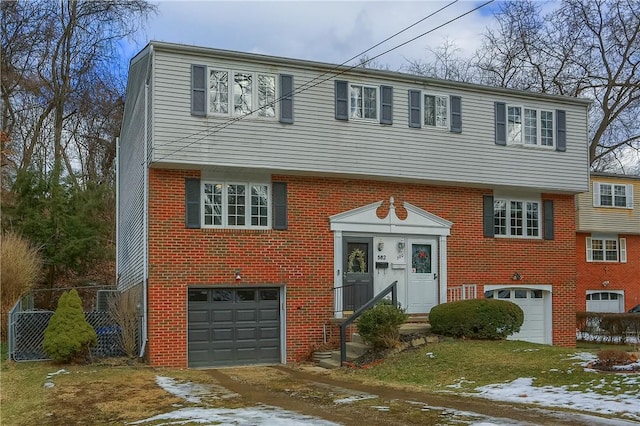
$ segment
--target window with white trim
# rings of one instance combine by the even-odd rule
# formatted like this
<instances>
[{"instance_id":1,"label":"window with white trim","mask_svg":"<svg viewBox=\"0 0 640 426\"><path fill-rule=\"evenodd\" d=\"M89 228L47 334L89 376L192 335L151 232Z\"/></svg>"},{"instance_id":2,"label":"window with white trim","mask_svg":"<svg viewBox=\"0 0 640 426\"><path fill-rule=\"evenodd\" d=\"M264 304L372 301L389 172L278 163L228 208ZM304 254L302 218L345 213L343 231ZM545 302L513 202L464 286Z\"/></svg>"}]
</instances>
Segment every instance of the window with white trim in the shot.
<instances>
[{"instance_id":1,"label":"window with white trim","mask_svg":"<svg viewBox=\"0 0 640 426\"><path fill-rule=\"evenodd\" d=\"M541 224L540 205L540 201L535 201L500 199L494 199L494 235L499 236L523 238L541 238Z\"/></svg>"},{"instance_id":2,"label":"window with white trim","mask_svg":"<svg viewBox=\"0 0 640 426\"><path fill-rule=\"evenodd\" d=\"M350 118L355 119L378 120L378 92L379 88L376 86L371 86L355 84L349 84L350 102Z\"/></svg>"},{"instance_id":3,"label":"window with white trim","mask_svg":"<svg viewBox=\"0 0 640 426\"><path fill-rule=\"evenodd\" d=\"M275 109L276 87L276 75L246 72L238 72L209 68L209 106L208 111L212 114L230 114L239 115L254 114L259 117L272 118L276 116Z\"/></svg>"},{"instance_id":4,"label":"window with white trim","mask_svg":"<svg viewBox=\"0 0 640 426\"><path fill-rule=\"evenodd\" d=\"M202 182L202 227L264 228L269 228L271 224L270 185L261 183L213 182Z\"/></svg>"},{"instance_id":5,"label":"window with white trim","mask_svg":"<svg viewBox=\"0 0 640 426\"><path fill-rule=\"evenodd\" d=\"M449 109L448 105L449 99L449 95L436 95L427 93L423 93L423 125L425 126L448 129L449 125Z\"/></svg>"},{"instance_id":6,"label":"window with white trim","mask_svg":"<svg viewBox=\"0 0 640 426\"><path fill-rule=\"evenodd\" d=\"M587 262L615 262L626 263L627 259L626 250L626 238L606 237L586 237L586 256Z\"/></svg>"},{"instance_id":7,"label":"window with white trim","mask_svg":"<svg viewBox=\"0 0 640 426\"><path fill-rule=\"evenodd\" d=\"M594 206L599 207L633 208L633 185L601 183L602 182L593 182L593 200Z\"/></svg>"},{"instance_id":8,"label":"window with white trim","mask_svg":"<svg viewBox=\"0 0 640 426\"><path fill-rule=\"evenodd\" d=\"M519 144L527 146L536 146L553 148L554 144L553 111L537 109L527 108L521 106L507 105L507 126L506 128L508 144Z\"/></svg>"}]
</instances>

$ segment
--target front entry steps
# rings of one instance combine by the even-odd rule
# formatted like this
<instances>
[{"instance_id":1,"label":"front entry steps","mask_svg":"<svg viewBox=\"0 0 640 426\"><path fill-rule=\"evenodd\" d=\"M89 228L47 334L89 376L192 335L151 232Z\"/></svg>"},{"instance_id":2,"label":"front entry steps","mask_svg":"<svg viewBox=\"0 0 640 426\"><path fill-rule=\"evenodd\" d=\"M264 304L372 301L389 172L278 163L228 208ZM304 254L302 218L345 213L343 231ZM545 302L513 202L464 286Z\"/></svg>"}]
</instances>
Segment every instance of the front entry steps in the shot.
<instances>
[{"instance_id":1,"label":"front entry steps","mask_svg":"<svg viewBox=\"0 0 640 426\"><path fill-rule=\"evenodd\" d=\"M438 341L438 337L430 334L431 327L426 316L419 316L421 317L412 316L406 323L401 326L400 333L403 337L403 341L401 350L410 347L420 346L429 343L433 343ZM347 350L346 357L346 362L349 363L359 358L369 350L370 346L364 342L361 336L354 332L351 337L351 341L346 343ZM330 358L316 359L318 365L324 368L331 369L340 367L340 350L333 350Z\"/></svg>"}]
</instances>

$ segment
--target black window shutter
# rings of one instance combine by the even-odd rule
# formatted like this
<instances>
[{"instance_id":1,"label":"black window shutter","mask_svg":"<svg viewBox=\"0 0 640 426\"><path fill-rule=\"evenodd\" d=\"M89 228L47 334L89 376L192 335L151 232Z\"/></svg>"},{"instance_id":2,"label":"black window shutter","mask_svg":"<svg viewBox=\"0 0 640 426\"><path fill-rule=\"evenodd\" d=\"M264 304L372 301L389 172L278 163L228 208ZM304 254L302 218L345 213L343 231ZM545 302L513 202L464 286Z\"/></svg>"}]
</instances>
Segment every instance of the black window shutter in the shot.
<instances>
[{"instance_id":1,"label":"black window shutter","mask_svg":"<svg viewBox=\"0 0 640 426\"><path fill-rule=\"evenodd\" d=\"M195 178L187 178L185 181L185 222L186 228L200 228L200 180Z\"/></svg>"},{"instance_id":2,"label":"black window shutter","mask_svg":"<svg viewBox=\"0 0 640 426\"><path fill-rule=\"evenodd\" d=\"M287 182L272 182L273 200L273 229L280 230L286 230L288 226L287 213Z\"/></svg>"},{"instance_id":3,"label":"black window shutter","mask_svg":"<svg viewBox=\"0 0 640 426\"><path fill-rule=\"evenodd\" d=\"M409 127L414 128L421 128L421 118L420 95L421 91L417 90L408 90L409 102Z\"/></svg>"},{"instance_id":4,"label":"black window shutter","mask_svg":"<svg viewBox=\"0 0 640 426\"><path fill-rule=\"evenodd\" d=\"M553 200L544 200L543 203L544 225L544 240L554 240L554 205Z\"/></svg>"},{"instance_id":5,"label":"black window shutter","mask_svg":"<svg viewBox=\"0 0 640 426\"><path fill-rule=\"evenodd\" d=\"M483 198L483 229L485 237L494 237L495 232L494 223L494 196L485 195Z\"/></svg>"},{"instance_id":6,"label":"black window shutter","mask_svg":"<svg viewBox=\"0 0 640 426\"><path fill-rule=\"evenodd\" d=\"M495 144L506 146L506 104L501 102L495 102Z\"/></svg>"},{"instance_id":7,"label":"black window shutter","mask_svg":"<svg viewBox=\"0 0 640 426\"><path fill-rule=\"evenodd\" d=\"M191 95L191 114L195 116L206 116L206 67L201 65L192 65L191 88L192 92Z\"/></svg>"},{"instance_id":8,"label":"black window shutter","mask_svg":"<svg viewBox=\"0 0 640 426\"><path fill-rule=\"evenodd\" d=\"M293 117L293 98L294 94L293 77L292 75L280 74L280 116L279 121L282 123L291 124L294 122Z\"/></svg>"},{"instance_id":9,"label":"black window shutter","mask_svg":"<svg viewBox=\"0 0 640 426\"><path fill-rule=\"evenodd\" d=\"M391 125L393 120L392 121L393 105L393 86L386 86L382 85L384 86L380 86L381 98L381 107L380 124L386 124Z\"/></svg>"},{"instance_id":10,"label":"black window shutter","mask_svg":"<svg viewBox=\"0 0 640 426\"><path fill-rule=\"evenodd\" d=\"M565 152L566 150L566 112L563 110L556 110L556 151Z\"/></svg>"},{"instance_id":11,"label":"black window shutter","mask_svg":"<svg viewBox=\"0 0 640 426\"><path fill-rule=\"evenodd\" d=\"M451 132L460 133L462 132L461 106L461 97L452 95L450 98L451 120L451 129L450 127Z\"/></svg>"},{"instance_id":12,"label":"black window shutter","mask_svg":"<svg viewBox=\"0 0 640 426\"><path fill-rule=\"evenodd\" d=\"M335 80L335 118L338 120L348 120L348 105L349 101L348 94L348 81Z\"/></svg>"}]
</instances>

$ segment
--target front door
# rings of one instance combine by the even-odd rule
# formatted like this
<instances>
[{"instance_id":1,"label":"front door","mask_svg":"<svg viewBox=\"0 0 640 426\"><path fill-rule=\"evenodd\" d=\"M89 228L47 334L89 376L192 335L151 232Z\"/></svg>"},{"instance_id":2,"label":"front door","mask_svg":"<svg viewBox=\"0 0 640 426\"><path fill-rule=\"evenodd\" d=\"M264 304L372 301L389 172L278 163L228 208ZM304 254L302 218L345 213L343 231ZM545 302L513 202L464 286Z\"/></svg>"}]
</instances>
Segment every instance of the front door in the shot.
<instances>
[{"instance_id":1,"label":"front door","mask_svg":"<svg viewBox=\"0 0 640 426\"><path fill-rule=\"evenodd\" d=\"M411 265L408 269L406 300L407 313L428 313L432 307L438 304L438 264L437 241L434 239L409 240L409 248L408 246Z\"/></svg>"},{"instance_id":2,"label":"front door","mask_svg":"<svg viewBox=\"0 0 640 426\"><path fill-rule=\"evenodd\" d=\"M343 249L343 310L353 312L373 298L373 276L372 271L373 267L372 262L373 257L372 238L360 237L345 237Z\"/></svg>"}]
</instances>

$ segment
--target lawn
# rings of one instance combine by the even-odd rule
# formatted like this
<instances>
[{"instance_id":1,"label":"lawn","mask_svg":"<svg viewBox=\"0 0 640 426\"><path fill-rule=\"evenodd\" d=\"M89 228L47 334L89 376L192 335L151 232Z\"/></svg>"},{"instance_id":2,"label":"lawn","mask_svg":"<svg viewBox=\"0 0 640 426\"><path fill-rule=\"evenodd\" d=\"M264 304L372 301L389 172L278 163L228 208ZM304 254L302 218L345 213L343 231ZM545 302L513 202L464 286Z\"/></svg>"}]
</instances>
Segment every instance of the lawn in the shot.
<instances>
[{"instance_id":1,"label":"lawn","mask_svg":"<svg viewBox=\"0 0 640 426\"><path fill-rule=\"evenodd\" d=\"M11 363L3 358L1 366L0 425L124 424L174 410L176 405L183 401L160 387L156 381L157 376L169 377L176 381L215 386L215 381L210 374L203 374L202 370L159 369L136 363L129 366L111 359L89 365L60 366L49 362ZM638 382L620 380L620 374L585 371L575 357L576 352L596 352L596 349L563 348L508 341L490 342L449 340L400 353L366 369L341 369L330 373L338 377L406 386L417 386L430 392L473 393L481 386L512 381L523 377L534 378L533 385L537 387L550 386L590 392L610 398L624 393L638 399ZM224 407L239 403L231 400L218 399L206 402L209 407Z\"/></svg>"},{"instance_id":2,"label":"lawn","mask_svg":"<svg viewBox=\"0 0 640 426\"><path fill-rule=\"evenodd\" d=\"M579 365L585 363L574 356L578 352L597 353L600 346L591 344L589 348L566 348L515 341L481 341L449 339L440 343L427 345L417 349L406 351L386 359L381 363L373 363L371 367L343 372L343 374L390 383L419 386L434 392L453 392L472 393L479 387L492 384L509 382L523 377L534 378L533 385L538 387L549 386L560 387L565 386L577 391L592 391L604 395L616 394L637 391L637 385L620 383L617 374L589 371ZM628 347L608 346L607 349L632 350Z\"/></svg>"}]
</instances>

